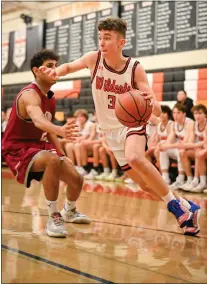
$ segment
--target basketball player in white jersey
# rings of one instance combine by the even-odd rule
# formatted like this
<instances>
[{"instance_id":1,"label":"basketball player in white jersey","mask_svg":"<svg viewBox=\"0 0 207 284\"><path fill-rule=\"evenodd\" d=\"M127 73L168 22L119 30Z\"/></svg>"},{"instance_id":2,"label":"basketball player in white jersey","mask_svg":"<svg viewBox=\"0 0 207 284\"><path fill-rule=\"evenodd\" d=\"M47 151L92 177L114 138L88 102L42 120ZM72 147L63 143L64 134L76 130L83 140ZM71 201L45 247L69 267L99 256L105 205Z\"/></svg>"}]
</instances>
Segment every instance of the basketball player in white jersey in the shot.
<instances>
[{"instance_id":1,"label":"basketball player in white jersey","mask_svg":"<svg viewBox=\"0 0 207 284\"><path fill-rule=\"evenodd\" d=\"M207 173L206 160L199 157L198 153L202 147L202 143L204 140L205 132L207 128L207 110L205 105L200 104L193 107L192 111L195 119L194 128L190 138L189 143L182 143L179 148L184 150L180 150L181 156L181 161L183 165L186 174L188 178L186 183L183 185L182 189L186 191L197 192L202 192L206 187L206 175ZM195 160L195 171L194 180L193 178L190 161L191 159ZM200 183L199 181L200 178Z\"/></svg>"},{"instance_id":2,"label":"basketball player in white jersey","mask_svg":"<svg viewBox=\"0 0 207 284\"><path fill-rule=\"evenodd\" d=\"M175 196L168 187L157 170L145 157L146 139L146 131L145 127L133 128L124 127L118 120L114 110L117 97L123 93L138 88L146 99L150 99L153 104L153 114L159 116L161 112L160 106L156 99L152 90L149 85L146 74L141 64L135 59L123 56L122 51L126 41L125 41L127 26L126 22L118 18L108 18L99 22L98 26L99 34L99 51L88 52L80 58L70 63L63 64L54 70L40 66L40 71L47 75L55 78L87 68L90 70L92 85L92 90L98 121L103 132L106 138L107 143L113 152L120 166L126 171L128 176L141 186L142 190L148 190L165 202L170 212L173 213L181 227L188 226L194 226L192 223L192 216L196 210L201 209L196 205L185 202L186 206L183 206L183 201L177 200Z\"/></svg>"},{"instance_id":3,"label":"basketball player in white jersey","mask_svg":"<svg viewBox=\"0 0 207 284\"><path fill-rule=\"evenodd\" d=\"M154 155L157 161L159 169L160 169L160 154L159 145L166 142L167 139L171 132L172 126L173 128L174 122L171 120L172 116L172 112L168 105L162 105L161 108L162 112L160 116L160 122L158 123L155 135L156 146L154 148ZM163 175L163 178L167 184L170 184L170 179L168 175L167 176Z\"/></svg>"},{"instance_id":4,"label":"basketball player in white jersey","mask_svg":"<svg viewBox=\"0 0 207 284\"><path fill-rule=\"evenodd\" d=\"M176 159L178 163L178 176L176 180L170 187L173 191L174 190L178 189L185 184L185 174L183 166L181 162L180 153L178 148L180 143L184 143L188 142L193 129L194 121L186 117L186 113L185 106L178 103L173 107L173 117L175 122L170 134L167 139L165 143L159 145L160 151L160 163L162 174L164 178L169 179L169 174L168 172L169 168L170 158Z\"/></svg>"}]
</instances>

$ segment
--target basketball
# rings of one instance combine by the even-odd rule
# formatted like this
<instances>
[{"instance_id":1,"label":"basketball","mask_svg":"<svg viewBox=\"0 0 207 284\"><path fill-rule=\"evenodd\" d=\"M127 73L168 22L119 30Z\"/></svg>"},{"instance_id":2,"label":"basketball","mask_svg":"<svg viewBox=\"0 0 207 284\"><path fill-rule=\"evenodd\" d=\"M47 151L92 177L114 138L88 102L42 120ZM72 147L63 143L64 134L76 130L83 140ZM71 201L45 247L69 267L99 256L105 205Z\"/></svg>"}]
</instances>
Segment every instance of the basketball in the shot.
<instances>
[{"instance_id":1,"label":"basketball","mask_svg":"<svg viewBox=\"0 0 207 284\"><path fill-rule=\"evenodd\" d=\"M132 90L134 91L129 91L123 94L120 94L115 107L115 113L117 118L124 126L131 127L139 127L145 125L148 121L151 115L152 111L152 106L150 105L150 101L149 99L145 100L140 91L136 90Z\"/></svg>"}]
</instances>

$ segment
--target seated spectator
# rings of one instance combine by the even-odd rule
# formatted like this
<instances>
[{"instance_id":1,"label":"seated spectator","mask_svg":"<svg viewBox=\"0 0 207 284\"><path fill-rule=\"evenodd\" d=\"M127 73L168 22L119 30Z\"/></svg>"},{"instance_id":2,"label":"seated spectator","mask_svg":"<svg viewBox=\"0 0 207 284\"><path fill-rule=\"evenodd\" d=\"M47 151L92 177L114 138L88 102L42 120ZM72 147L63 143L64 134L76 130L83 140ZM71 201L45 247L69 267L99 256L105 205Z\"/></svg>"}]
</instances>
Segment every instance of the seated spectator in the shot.
<instances>
[{"instance_id":1,"label":"seated spectator","mask_svg":"<svg viewBox=\"0 0 207 284\"><path fill-rule=\"evenodd\" d=\"M85 169L82 165L82 154L80 150L81 149L81 145L83 142L84 141L90 137L90 141L94 139L95 137L96 132L95 131L95 124L88 119L88 111L84 109L80 109L75 111L74 116L78 125L80 130L79 135L80 133L80 137L77 140L75 144L72 145L72 150L75 156L76 162L77 167L76 168L78 172L82 175L86 175L87 173L88 165L85 166Z\"/></svg>"},{"instance_id":2,"label":"seated spectator","mask_svg":"<svg viewBox=\"0 0 207 284\"><path fill-rule=\"evenodd\" d=\"M182 143L179 148L184 150L180 150L181 161L183 165L187 179L187 181L181 188L186 191L197 192L202 192L206 187L206 177L207 171L205 155L204 142L205 133L207 130L207 110L205 106L200 104L193 107L193 113L195 120L194 126L194 130L191 134L191 136L188 143ZM191 165L191 160L195 160L195 172L194 179L192 174Z\"/></svg>"},{"instance_id":3,"label":"seated spectator","mask_svg":"<svg viewBox=\"0 0 207 284\"><path fill-rule=\"evenodd\" d=\"M87 179L95 179L95 177L99 175L99 162L100 160L99 149L102 145L102 140L101 138L97 140L96 143L93 144L92 154L93 158L93 167L89 173L83 178ZM103 165L104 173L109 174L110 170L108 166L108 162L105 166L104 162L101 164Z\"/></svg>"},{"instance_id":4,"label":"seated spectator","mask_svg":"<svg viewBox=\"0 0 207 284\"><path fill-rule=\"evenodd\" d=\"M103 164L103 166L105 170L101 175L95 177L99 180L102 179L110 181L114 181L118 176L118 164L115 157L113 153L107 144L103 135L102 144L100 148L99 147L99 152L100 158ZM109 157L112 168L112 172L110 173L108 173L109 166L108 165L108 157Z\"/></svg>"},{"instance_id":5,"label":"seated spectator","mask_svg":"<svg viewBox=\"0 0 207 284\"><path fill-rule=\"evenodd\" d=\"M196 156L198 159L198 160L200 164L201 160L203 160L206 162L202 165L205 165L206 167L207 163L207 126L205 130L204 137L203 146L201 145L203 148L201 150L199 149L196 154ZM206 181L206 186L204 190L203 189L203 193L206 193L207 195L207 183ZM207 168L206 170L206 176L207 174Z\"/></svg>"},{"instance_id":6,"label":"seated spectator","mask_svg":"<svg viewBox=\"0 0 207 284\"><path fill-rule=\"evenodd\" d=\"M88 159L88 158L93 152L93 150L94 146L99 145L101 145L101 140L100 138L101 134L99 126L97 122L96 114L94 113L93 121L94 121L89 137L78 143L75 144L75 155L77 158L77 165L82 168L82 175L86 176L89 170ZM93 173L98 175L97 168L98 170L98 165L96 165L94 170Z\"/></svg>"},{"instance_id":7,"label":"seated spectator","mask_svg":"<svg viewBox=\"0 0 207 284\"><path fill-rule=\"evenodd\" d=\"M166 105L163 105L161 106L162 112L160 116L160 121L157 125L156 131L153 136L152 139L151 144L148 144L148 152L153 154L157 162L159 170L160 168L160 164L159 155L160 157L159 145L165 142L167 139L173 127L174 123L171 119L172 119L172 112L170 108ZM171 181L169 179L165 181L168 183Z\"/></svg>"},{"instance_id":8,"label":"seated spectator","mask_svg":"<svg viewBox=\"0 0 207 284\"><path fill-rule=\"evenodd\" d=\"M69 142L67 139L60 137L59 136L59 140L62 148L65 154L68 158L70 158L73 163L74 165L75 163L75 158L73 148L74 148L74 144L73 142ZM71 122L74 118L73 114L72 113L68 113L66 116L65 123L67 122Z\"/></svg>"},{"instance_id":9,"label":"seated spectator","mask_svg":"<svg viewBox=\"0 0 207 284\"><path fill-rule=\"evenodd\" d=\"M187 92L183 90L180 90L177 94L177 102L180 103L185 106L186 110L186 117L188 117L192 119L194 119L192 111L193 104L193 100L191 98L187 97Z\"/></svg>"},{"instance_id":10,"label":"seated spectator","mask_svg":"<svg viewBox=\"0 0 207 284\"><path fill-rule=\"evenodd\" d=\"M152 114L149 120L149 122L146 127L146 131L148 140L147 145L148 143L148 149L145 154L147 159L152 162L152 160L154 152L155 147L157 143L157 140L156 129L159 122L159 118Z\"/></svg>"},{"instance_id":11,"label":"seated spectator","mask_svg":"<svg viewBox=\"0 0 207 284\"><path fill-rule=\"evenodd\" d=\"M178 176L175 181L171 186L171 190L175 190L181 187L185 182L185 176L183 167L181 162L180 155L178 148L179 144L182 143L188 142L194 126L194 121L186 117L186 112L185 107L181 104L176 104L173 109L173 117L175 122L173 127L166 141L160 144L159 143L160 159L160 165L161 171L163 178L166 182L166 183L170 184L169 170L170 162L170 158L177 160L178 164Z\"/></svg>"}]
</instances>

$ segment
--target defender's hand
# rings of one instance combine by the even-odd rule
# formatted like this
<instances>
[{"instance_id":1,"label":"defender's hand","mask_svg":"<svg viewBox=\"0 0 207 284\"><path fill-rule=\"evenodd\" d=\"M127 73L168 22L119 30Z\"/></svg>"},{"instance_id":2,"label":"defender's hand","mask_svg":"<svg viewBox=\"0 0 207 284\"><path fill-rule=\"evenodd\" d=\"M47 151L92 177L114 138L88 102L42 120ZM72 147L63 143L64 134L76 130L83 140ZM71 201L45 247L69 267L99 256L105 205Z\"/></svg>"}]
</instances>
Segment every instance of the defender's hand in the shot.
<instances>
[{"instance_id":1,"label":"defender's hand","mask_svg":"<svg viewBox=\"0 0 207 284\"><path fill-rule=\"evenodd\" d=\"M75 122L75 120L70 121L72 122L67 122L66 124L61 127L61 135L64 139L65 138L71 142L75 142L76 140L79 136L79 128Z\"/></svg>"}]
</instances>

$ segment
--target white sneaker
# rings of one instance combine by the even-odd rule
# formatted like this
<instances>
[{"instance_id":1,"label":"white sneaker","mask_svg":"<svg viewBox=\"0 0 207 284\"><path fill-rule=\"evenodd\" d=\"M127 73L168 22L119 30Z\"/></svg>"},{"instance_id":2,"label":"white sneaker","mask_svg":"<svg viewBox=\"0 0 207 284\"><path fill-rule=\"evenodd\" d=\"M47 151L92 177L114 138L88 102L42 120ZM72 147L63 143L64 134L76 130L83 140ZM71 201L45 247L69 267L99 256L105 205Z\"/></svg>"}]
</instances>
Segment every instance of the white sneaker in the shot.
<instances>
[{"instance_id":1,"label":"white sneaker","mask_svg":"<svg viewBox=\"0 0 207 284\"><path fill-rule=\"evenodd\" d=\"M176 190L180 188L182 187L180 186L183 186L185 182L184 181L180 181L180 180L178 177L175 182L170 185L170 189L172 190Z\"/></svg>"},{"instance_id":2,"label":"white sneaker","mask_svg":"<svg viewBox=\"0 0 207 284\"><path fill-rule=\"evenodd\" d=\"M190 191L196 187L199 183L198 181L193 180L193 181L184 187L183 185L182 189L185 191Z\"/></svg>"},{"instance_id":3,"label":"white sneaker","mask_svg":"<svg viewBox=\"0 0 207 284\"><path fill-rule=\"evenodd\" d=\"M130 178L128 178L123 181L128 184L133 184L135 182Z\"/></svg>"},{"instance_id":4,"label":"white sneaker","mask_svg":"<svg viewBox=\"0 0 207 284\"><path fill-rule=\"evenodd\" d=\"M108 181L113 181L117 178L117 174L116 174L112 172L112 173L109 174L105 179Z\"/></svg>"},{"instance_id":5,"label":"white sneaker","mask_svg":"<svg viewBox=\"0 0 207 284\"><path fill-rule=\"evenodd\" d=\"M187 180L180 188L180 189L185 190L185 187L187 187L192 183L192 179L191 181L189 180Z\"/></svg>"},{"instance_id":6,"label":"white sneaker","mask_svg":"<svg viewBox=\"0 0 207 284\"><path fill-rule=\"evenodd\" d=\"M203 193L206 193L207 195L207 185L203 191Z\"/></svg>"},{"instance_id":7,"label":"white sneaker","mask_svg":"<svg viewBox=\"0 0 207 284\"><path fill-rule=\"evenodd\" d=\"M63 218L64 221L70 223L85 224L89 224L93 221L90 218L83 214L77 211L76 212L76 208L70 211L67 211L63 208L61 212L61 214Z\"/></svg>"},{"instance_id":8,"label":"white sneaker","mask_svg":"<svg viewBox=\"0 0 207 284\"><path fill-rule=\"evenodd\" d=\"M85 175L84 178L87 179L96 179L94 178L100 174L94 169L93 169L88 173L90 174Z\"/></svg>"},{"instance_id":9,"label":"white sneaker","mask_svg":"<svg viewBox=\"0 0 207 284\"><path fill-rule=\"evenodd\" d=\"M106 180L107 178L110 174L110 173L103 172L103 173L95 177L95 179L100 180Z\"/></svg>"},{"instance_id":10,"label":"white sneaker","mask_svg":"<svg viewBox=\"0 0 207 284\"><path fill-rule=\"evenodd\" d=\"M89 173L82 167L78 167L78 169L77 170L80 175L85 176Z\"/></svg>"},{"instance_id":11,"label":"white sneaker","mask_svg":"<svg viewBox=\"0 0 207 284\"><path fill-rule=\"evenodd\" d=\"M190 192L197 193L202 193L206 187L206 185L201 183L199 183L196 187L190 190Z\"/></svg>"},{"instance_id":12,"label":"white sneaker","mask_svg":"<svg viewBox=\"0 0 207 284\"><path fill-rule=\"evenodd\" d=\"M63 221L63 219L60 213L58 212L54 212L49 218L46 227L46 232L48 236L53 237L66 237L67 233L67 231L64 226Z\"/></svg>"}]
</instances>

